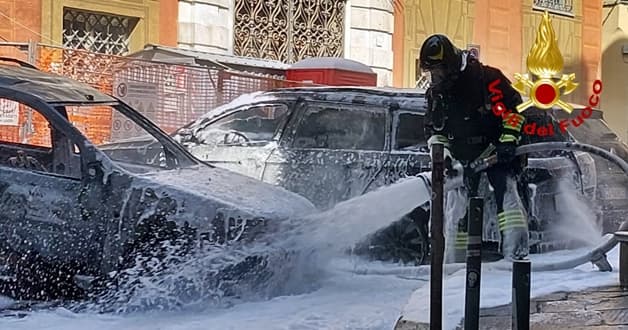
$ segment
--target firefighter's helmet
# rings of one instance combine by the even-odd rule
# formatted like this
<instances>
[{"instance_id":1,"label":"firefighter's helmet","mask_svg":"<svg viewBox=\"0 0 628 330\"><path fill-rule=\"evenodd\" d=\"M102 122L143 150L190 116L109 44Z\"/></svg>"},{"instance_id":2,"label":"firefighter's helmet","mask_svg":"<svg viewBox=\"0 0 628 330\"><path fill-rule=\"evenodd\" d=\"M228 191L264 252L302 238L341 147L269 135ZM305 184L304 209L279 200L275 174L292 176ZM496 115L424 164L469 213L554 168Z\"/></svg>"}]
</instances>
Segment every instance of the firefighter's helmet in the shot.
<instances>
[{"instance_id":1,"label":"firefighter's helmet","mask_svg":"<svg viewBox=\"0 0 628 330\"><path fill-rule=\"evenodd\" d=\"M432 83L438 82L444 80L455 79L460 71L462 60L462 51L452 44L450 40L445 36L438 33L427 38L421 46L419 59L420 65L420 69L431 73Z\"/></svg>"}]
</instances>

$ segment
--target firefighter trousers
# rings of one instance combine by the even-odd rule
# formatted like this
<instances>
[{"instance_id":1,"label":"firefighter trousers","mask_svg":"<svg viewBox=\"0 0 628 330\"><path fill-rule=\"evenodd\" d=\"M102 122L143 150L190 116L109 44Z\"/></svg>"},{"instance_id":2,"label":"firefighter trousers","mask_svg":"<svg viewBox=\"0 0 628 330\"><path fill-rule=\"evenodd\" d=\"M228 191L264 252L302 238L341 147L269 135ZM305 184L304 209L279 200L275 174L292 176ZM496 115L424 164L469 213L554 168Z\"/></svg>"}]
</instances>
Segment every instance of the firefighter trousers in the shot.
<instances>
[{"instance_id":1,"label":"firefighter trousers","mask_svg":"<svg viewBox=\"0 0 628 330\"><path fill-rule=\"evenodd\" d=\"M523 259L527 257L529 252L528 241L528 223L525 210L518 192L515 176L508 167L498 165L491 168L486 171L490 185L492 186L497 208L497 220L501 238L500 242L501 252L503 256L513 259ZM460 254L464 255L466 251L467 241L467 225L468 209L463 218L459 221L454 246L457 255L456 259L460 259ZM467 191L467 205L470 198L478 196L478 188L481 177L481 172L465 178L465 184Z\"/></svg>"}]
</instances>

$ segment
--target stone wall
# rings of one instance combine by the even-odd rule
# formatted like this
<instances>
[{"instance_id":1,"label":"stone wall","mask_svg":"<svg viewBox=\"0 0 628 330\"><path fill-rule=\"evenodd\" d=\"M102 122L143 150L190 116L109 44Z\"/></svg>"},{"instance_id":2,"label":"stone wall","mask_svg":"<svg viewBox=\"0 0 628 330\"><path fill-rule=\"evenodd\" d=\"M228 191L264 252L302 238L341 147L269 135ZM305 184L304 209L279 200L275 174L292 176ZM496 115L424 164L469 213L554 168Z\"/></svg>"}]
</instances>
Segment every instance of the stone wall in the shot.
<instances>
[{"instance_id":1,"label":"stone wall","mask_svg":"<svg viewBox=\"0 0 628 330\"><path fill-rule=\"evenodd\" d=\"M345 34L345 57L365 64L371 67L378 75L378 86L393 86L393 81L392 77L393 63L392 38L394 23L392 2L388 0L347 0L346 24L347 30Z\"/></svg>"},{"instance_id":2,"label":"stone wall","mask_svg":"<svg viewBox=\"0 0 628 330\"><path fill-rule=\"evenodd\" d=\"M186 49L192 49L220 53L231 53L233 46L233 7L231 0L179 0L179 26L178 47Z\"/></svg>"}]
</instances>

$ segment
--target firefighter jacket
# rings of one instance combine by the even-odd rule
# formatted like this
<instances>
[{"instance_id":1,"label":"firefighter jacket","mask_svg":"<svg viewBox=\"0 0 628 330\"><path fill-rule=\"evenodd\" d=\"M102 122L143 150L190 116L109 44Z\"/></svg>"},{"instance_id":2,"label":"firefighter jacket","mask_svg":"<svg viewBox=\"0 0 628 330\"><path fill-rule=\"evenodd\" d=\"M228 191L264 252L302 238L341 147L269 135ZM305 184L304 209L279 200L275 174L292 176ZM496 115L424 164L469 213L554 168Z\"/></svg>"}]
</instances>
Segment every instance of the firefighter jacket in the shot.
<instances>
[{"instance_id":1,"label":"firefighter jacket","mask_svg":"<svg viewBox=\"0 0 628 330\"><path fill-rule=\"evenodd\" d=\"M426 93L427 103L426 115L424 123L425 134L429 145L437 141L445 144L455 159L462 161L471 161L477 158L491 144L496 145L500 143L518 143L525 118L517 112L516 106L522 102L521 96L510 86L510 82L498 69L483 65L476 59L463 53L463 66L457 79L444 88L437 86L429 88Z\"/></svg>"}]
</instances>

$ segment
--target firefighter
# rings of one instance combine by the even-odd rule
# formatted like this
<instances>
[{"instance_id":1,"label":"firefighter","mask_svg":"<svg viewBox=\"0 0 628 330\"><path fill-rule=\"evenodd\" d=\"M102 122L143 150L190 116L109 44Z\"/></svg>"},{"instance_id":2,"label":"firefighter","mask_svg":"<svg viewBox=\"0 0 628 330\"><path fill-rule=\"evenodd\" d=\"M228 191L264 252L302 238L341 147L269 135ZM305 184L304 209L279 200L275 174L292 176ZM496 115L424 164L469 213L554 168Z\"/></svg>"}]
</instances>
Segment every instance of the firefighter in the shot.
<instances>
[{"instance_id":1,"label":"firefighter","mask_svg":"<svg viewBox=\"0 0 628 330\"><path fill-rule=\"evenodd\" d=\"M482 64L467 51L463 51L454 46L446 36L437 34L428 37L422 45L420 52L420 69L430 75L431 83L426 93L427 109L424 125L425 132L430 150L434 143L442 143L445 147L446 172L452 173L455 163L460 163L464 169L467 198L477 196L481 174L470 174L469 165L473 160L496 154L498 163L486 171L490 184L493 188L497 207L498 226L501 234L501 255L513 259L525 259L528 254L528 224L525 211L517 190L517 178L523 167L523 158L515 156L515 150L518 145L525 118L515 110L516 106L522 102L521 96L510 86L510 82L500 70ZM454 247L457 262L466 255L467 234L467 213L459 222ZM494 105L495 100L499 100L498 107ZM505 111L504 107L513 112Z\"/></svg>"}]
</instances>

